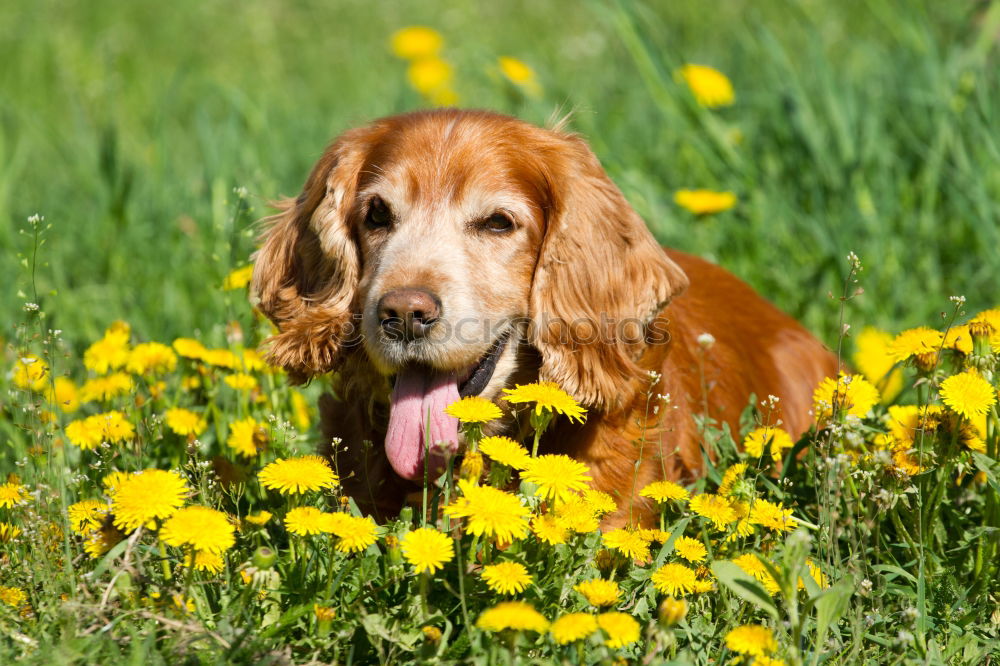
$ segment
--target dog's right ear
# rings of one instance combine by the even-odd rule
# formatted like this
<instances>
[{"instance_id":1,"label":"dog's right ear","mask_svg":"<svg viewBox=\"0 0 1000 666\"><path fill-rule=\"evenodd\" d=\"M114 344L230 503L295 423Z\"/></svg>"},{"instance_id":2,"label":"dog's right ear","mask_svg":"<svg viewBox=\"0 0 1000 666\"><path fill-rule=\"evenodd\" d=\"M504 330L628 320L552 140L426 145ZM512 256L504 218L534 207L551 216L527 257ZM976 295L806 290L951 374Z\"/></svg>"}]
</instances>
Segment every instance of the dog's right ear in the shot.
<instances>
[{"instance_id":1,"label":"dog's right ear","mask_svg":"<svg viewBox=\"0 0 1000 666\"><path fill-rule=\"evenodd\" d=\"M267 340L269 363L285 368L294 384L336 369L342 357L345 342L357 335L352 317L360 270L359 251L350 228L349 215L354 204L358 178L372 142L372 132L368 127L347 132L333 143L313 169L300 196L277 203L279 213L266 220L260 248L255 256L251 291L259 309L277 325L279 332Z\"/></svg>"}]
</instances>

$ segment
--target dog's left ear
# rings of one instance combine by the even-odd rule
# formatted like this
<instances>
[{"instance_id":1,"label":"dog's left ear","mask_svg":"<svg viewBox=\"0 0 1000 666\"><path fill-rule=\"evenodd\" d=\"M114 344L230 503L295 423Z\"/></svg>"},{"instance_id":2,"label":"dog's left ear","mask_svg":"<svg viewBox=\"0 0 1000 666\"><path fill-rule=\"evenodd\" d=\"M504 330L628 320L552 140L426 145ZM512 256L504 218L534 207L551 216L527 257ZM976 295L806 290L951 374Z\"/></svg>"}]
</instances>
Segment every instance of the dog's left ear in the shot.
<instances>
[{"instance_id":1,"label":"dog's left ear","mask_svg":"<svg viewBox=\"0 0 1000 666\"><path fill-rule=\"evenodd\" d=\"M532 324L528 338L543 356L539 378L556 382L582 403L598 410L615 407L630 381L643 373L636 363L646 345L649 326L660 310L689 285L683 270L669 258L581 138L558 133L563 146L545 155L550 204L544 237L531 289L530 310Z\"/></svg>"}]
</instances>

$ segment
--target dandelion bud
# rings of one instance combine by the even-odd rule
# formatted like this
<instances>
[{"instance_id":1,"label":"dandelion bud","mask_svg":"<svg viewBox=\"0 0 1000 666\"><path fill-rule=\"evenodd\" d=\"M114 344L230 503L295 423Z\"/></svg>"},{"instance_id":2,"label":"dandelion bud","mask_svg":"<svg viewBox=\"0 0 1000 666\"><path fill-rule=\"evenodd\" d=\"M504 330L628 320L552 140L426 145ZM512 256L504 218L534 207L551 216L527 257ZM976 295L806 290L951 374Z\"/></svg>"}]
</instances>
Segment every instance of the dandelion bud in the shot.
<instances>
[{"instance_id":1,"label":"dandelion bud","mask_svg":"<svg viewBox=\"0 0 1000 666\"><path fill-rule=\"evenodd\" d=\"M394 534L387 534L384 539L384 542L387 549L387 557L390 565L398 565L403 563L403 557L400 545L399 538Z\"/></svg>"},{"instance_id":2,"label":"dandelion bud","mask_svg":"<svg viewBox=\"0 0 1000 666\"><path fill-rule=\"evenodd\" d=\"M277 557L276 552L270 548L261 546L255 551L252 558L252 562L254 566L260 569L269 569L275 564Z\"/></svg>"},{"instance_id":3,"label":"dandelion bud","mask_svg":"<svg viewBox=\"0 0 1000 666\"><path fill-rule=\"evenodd\" d=\"M670 627L677 624L685 617L688 610L688 605L686 601L676 599L672 597L668 597L660 603L658 616L661 626L665 627Z\"/></svg>"},{"instance_id":4,"label":"dandelion bud","mask_svg":"<svg viewBox=\"0 0 1000 666\"><path fill-rule=\"evenodd\" d=\"M465 480L474 481L478 481L482 474L484 467L484 463L482 454L478 452L471 452L466 454L463 458L460 469L460 477Z\"/></svg>"},{"instance_id":5,"label":"dandelion bud","mask_svg":"<svg viewBox=\"0 0 1000 666\"><path fill-rule=\"evenodd\" d=\"M596 554L594 562L600 571L609 571L615 567L615 559L613 553L607 549L601 549Z\"/></svg>"},{"instance_id":6,"label":"dandelion bud","mask_svg":"<svg viewBox=\"0 0 1000 666\"><path fill-rule=\"evenodd\" d=\"M318 621L323 622L328 622L334 619L336 615L335 609L331 607L314 604L314 613Z\"/></svg>"},{"instance_id":7,"label":"dandelion bud","mask_svg":"<svg viewBox=\"0 0 1000 666\"><path fill-rule=\"evenodd\" d=\"M425 626L421 628L425 638L428 642L435 643L440 641L442 637L442 633L439 628L431 626Z\"/></svg>"},{"instance_id":8,"label":"dandelion bud","mask_svg":"<svg viewBox=\"0 0 1000 666\"><path fill-rule=\"evenodd\" d=\"M399 513L399 520L404 523L408 524L411 523L413 516L413 510L411 506L404 506Z\"/></svg>"},{"instance_id":9,"label":"dandelion bud","mask_svg":"<svg viewBox=\"0 0 1000 666\"><path fill-rule=\"evenodd\" d=\"M995 329L991 323L984 318L979 318L977 317L968 323L969 333L975 338L987 338L991 336Z\"/></svg>"}]
</instances>

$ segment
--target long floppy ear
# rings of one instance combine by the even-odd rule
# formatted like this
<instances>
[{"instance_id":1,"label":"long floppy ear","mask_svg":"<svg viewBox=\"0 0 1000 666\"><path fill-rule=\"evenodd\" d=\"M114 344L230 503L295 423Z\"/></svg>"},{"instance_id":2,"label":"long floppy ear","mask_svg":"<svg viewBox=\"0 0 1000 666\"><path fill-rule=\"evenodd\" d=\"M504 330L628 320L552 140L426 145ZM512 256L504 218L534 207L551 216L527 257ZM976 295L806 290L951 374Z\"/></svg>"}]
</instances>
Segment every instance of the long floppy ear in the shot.
<instances>
[{"instance_id":1,"label":"long floppy ear","mask_svg":"<svg viewBox=\"0 0 1000 666\"><path fill-rule=\"evenodd\" d=\"M581 138L562 134L563 148L548 156L548 172L551 206L532 286L530 308L532 323L530 340L543 356L539 378L556 382L581 402L597 410L615 407L632 380L644 372L635 364L650 338L649 325L664 306L688 286L688 279L680 267L671 261Z\"/></svg>"},{"instance_id":2,"label":"long floppy ear","mask_svg":"<svg viewBox=\"0 0 1000 666\"><path fill-rule=\"evenodd\" d=\"M342 358L345 342L356 335L352 318L360 268L359 252L350 229L348 218L354 199L358 179L370 141L370 129L364 128L345 133L331 145L312 171L301 194L295 199L278 202L279 213L266 221L261 247L255 255L252 288L258 308L278 326L279 332L267 340L269 363L286 368L293 383L300 383L336 368Z\"/></svg>"}]
</instances>

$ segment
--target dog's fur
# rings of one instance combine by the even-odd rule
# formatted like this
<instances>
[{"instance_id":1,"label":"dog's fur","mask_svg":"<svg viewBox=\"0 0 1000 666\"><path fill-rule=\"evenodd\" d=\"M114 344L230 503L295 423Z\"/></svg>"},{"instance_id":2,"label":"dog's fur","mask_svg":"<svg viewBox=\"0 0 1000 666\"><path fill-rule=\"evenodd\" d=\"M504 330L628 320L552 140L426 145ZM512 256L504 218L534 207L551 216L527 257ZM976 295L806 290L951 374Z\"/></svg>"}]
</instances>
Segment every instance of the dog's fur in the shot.
<instances>
[{"instance_id":1,"label":"dog's fur","mask_svg":"<svg viewBox=\"0 0 1000 666\"><path fill-rule=\"evenodd\" d=\"M547 130L491 112L442 110L394 116L342 134L327 150L310 175L299 198L284 202L266 230L254 267L253 288L259 307L280 329L269 341L268 358L299 381L336 370L336 398L327 395L321 403L325 437L341 437L349 453L338 464L357 500L380 512L396 510L412 484L394 475L381 450L388 414L389 377L407 362L459 373L474 367L502 333L511 337L482 395L504 408L505 418L490 425L487 433L523 434L526 420L500 399L502 389L540 379L555 381L590 411L583 426L559 418L543 440L543 451L566 453L590 465L594 486L618 497L620 509L606 524L646 520L653 510L636 492L659 478L690 479L700 474L704 453L692 414L704 413L738 433L738 418L752 396L781 398L775 414L794 438L809 428L812 388L837 370L836 358L803 328L725 270L690 255L661 249L582 139L559 129ZM379 299L392 289L421 287L441 298L441 324L419 341L407 343L385 337L376 312ZM376 196L391 210L391 225L372 227L369 216ZM499 212L513 227L491 228L491 216ZM713 335L715 344L699 346L699 334ZM466 322L466 336L454 335L458 322ZM656 396L670 394L669 405Z\"/></svg>"}]
</instances>

